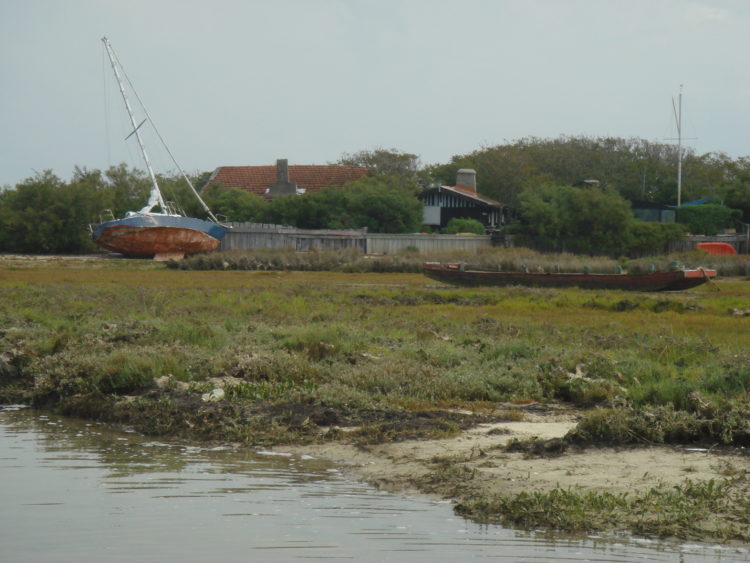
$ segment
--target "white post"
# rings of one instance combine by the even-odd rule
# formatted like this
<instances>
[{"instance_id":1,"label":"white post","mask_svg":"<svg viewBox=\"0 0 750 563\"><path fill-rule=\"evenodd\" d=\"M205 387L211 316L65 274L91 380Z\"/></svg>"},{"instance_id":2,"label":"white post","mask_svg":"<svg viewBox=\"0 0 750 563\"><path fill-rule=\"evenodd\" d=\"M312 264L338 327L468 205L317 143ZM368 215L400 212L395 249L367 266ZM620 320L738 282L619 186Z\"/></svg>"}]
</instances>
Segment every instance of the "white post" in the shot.
<instances>
[{"instance_id":1,"label":"white post","mask_svg":"<svg viewBox=\"0 0 750 563\"><path fill-rule=\"evenodd\" d=\"M678 163L677 186L677 207L681 206L681 194L682 172L682 150L681 146L682 142L682 130L681 126L682 112L681 108L682 104L682 89L683 85L680 85L680 90L678 98L678 104L676 108L673 100L673 108L675 115L675 119L678 136L677 138L678 144Z\"/></svg>"}]
</instances>

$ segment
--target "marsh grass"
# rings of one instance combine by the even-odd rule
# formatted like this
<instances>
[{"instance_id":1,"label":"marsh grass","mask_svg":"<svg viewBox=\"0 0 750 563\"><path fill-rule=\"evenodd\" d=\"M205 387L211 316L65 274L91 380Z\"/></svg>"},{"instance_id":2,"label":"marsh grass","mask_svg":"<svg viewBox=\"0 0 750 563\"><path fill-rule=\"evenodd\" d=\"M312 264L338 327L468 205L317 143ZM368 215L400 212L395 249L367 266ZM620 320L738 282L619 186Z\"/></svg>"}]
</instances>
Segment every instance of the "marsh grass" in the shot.
<instances>
[{"instance_id":1,"label":"marsh grass","mask_svg":"<svg viewBox=\"0 0 750 563\"><path fill-rule=\"evenodd\" d=\"M456 505L457 512L481 522L495 522L531 529L544 528L572 532L613 531L632 531L642 536L664 538L729 540L750 541L750 480L745 473L719 481L711 480L704 482L686 480L682 485L671 487L661 485L639 494L616 494L594 491L581 491L557 488L546 492L523 492L516 495L489 497L478 495L468 495ZM452 477L443 470L444 476Z\"/></svg>"},{"instance_id":2,"label":"marsh grass","mask_svg":"<svg viewBox=\"0 0 750 563\"><path fill-rule=\"evenodd\" d=\"M276 270L187 271L133 261L36 262L0 270L0 401L29 403L73 415L126 424L146 433L253 444L346 440L365 446L383 441L450 436L479 421L515 419L524 415L498 403L566 402L586 409L580 423L561 443L537 445L545 455L564 446L679 444L750 446L750 353L746 347L750 318L732 312L747 309L750 285L741 279L717 280L718 292L704 286L693 291L669 294L527 288L455 288L439 285L419 275L392 272L406 264L420 265L425 256L380 257L378 265L364 273L322 271ZM619 526L647 535L678 534L746 538L739 529L747 523L747 478L705 487L696 483L677 491L661 490L640 498L561 491L500 500L475 495L474 476L446 461L421 486L452 491L472 517L522 526L577 529ZM707 507L732 523L726 527L691 522L683 514ZM464 258L496 264L501 256L489 251ZM219 386L226 392L223 401L206 402L201 397ZM504 258L533 264L534 253L515 251ZM318 265L330 267L335 257L318 257Z\"/></svg>"},{"instance_id":3,"label":"marsh grass","mask_svg":"<svg viewBox=\"0 0 750 563\"><path fill-rule=\"evenodd\" d=\"M502 289L437 287L421 276L380 273L237 271L201 272L91 268L87 264L79 269L25 268L3 271L0 317L4 319L0 352L22 375L0 386L3 398L20 397L47 404L82 393L117 395L152 393L157 378L199 384L212 378L233 377L244 383L228 394L230 402L241 404L280 400L290 393L341 409L381 408L394 410L460 408L510 401L565 401L584 407L629 408L616 417L595 418L597 424L611 429L579 434L593 441L633 441L620 427L623 422L639 435L641 421L633 413L664 407L697 424L700 430L656 432L645 438L648 442L711 440L732 444L743 437L722 412L744 412L740 406L750 387L750 359L746 347L747 319L730 314L750 293L745 282L719 282L721 292L705 290L664 295L569 289L508 288ZM517 252L526 261L535 253ZM701 421L713 420L709 430Z\"/></svg>"},{"instance_id":4,"label":"marsh grass","mask_svg":"<svg viewBox=\"0 0 750 563\"><path fill-rule=\"evenodd\" d=\"M323 368L328 388L349 389L353 398L370 393L395 406L407 404L468 404L475 401L562 399L582 404L603 404L622 396L638 405L669 404L688 409L688 395L696 390L710 402L747 393L747 354L741 344L743 318L732 318L727 312L746 300L747 290L732 281L727 292L699 292L662 296L639 294L510 288L503 290L436 288L423 278L374 275L216 272L212 273L164 271L132 272L82 268L71 281L70 269L7 270L4 285L3 319L7 318L3 346L31 363L69 351L86 358L116 348L126 354L143 354L141 347L171 346L172 367L142 368L148 374L170 373L181 380L197 380L232 370L233 359L251 351L273 357L284 351ZM266 377L285 377L285 368L276 365Z\"/></svg>"},{"instance_id":5,"label":"marsh grass","mask_svg":"<svg viewBox=\"0 0 750 563\"><path fill-rule=\"evenodd\" d=\"M524 248L485 248L472 251L450 251L418 253L408 250L390 255L366 256L356 249L313 251L302 253L287 249L240 251L227 251L189 257L182 261L168 263L171 268L189 270L256 270L337 271L349 273L420 273L424 262L461 262L471 266L490 270L509 271L614 273L621 270L630 273L645 273L651 271L668 271L677 266L693 268L706 267L717 269L719 277L750 276L750 255L718 256L699 251L630 260L623 257L616 260L603 256L584 256L567 253L542 253Z\"/></svg>"}]
</instances>

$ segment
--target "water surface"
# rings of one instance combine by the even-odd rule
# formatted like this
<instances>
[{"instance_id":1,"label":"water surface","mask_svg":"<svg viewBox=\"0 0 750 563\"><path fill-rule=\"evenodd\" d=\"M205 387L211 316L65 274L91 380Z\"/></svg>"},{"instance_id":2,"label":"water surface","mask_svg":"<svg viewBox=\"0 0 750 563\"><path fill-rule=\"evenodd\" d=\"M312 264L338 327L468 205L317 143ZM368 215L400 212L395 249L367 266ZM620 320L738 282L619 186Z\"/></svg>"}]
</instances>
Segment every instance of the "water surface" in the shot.
<instances>
[{"instance_id":1,"label":"water surface","mask_svg":"<svg viewBox=\"0 0 750 563\"><path fill-rule=\"evenodd\" d=\"M479 526L454 515L449 503L385 493L343 477L336 468L323 460L227 448L206 448L155 441L133 433L119 432L106 425L72 420L15 407L0 407L0 561L67 562L161 562L165 561L208 562L335 560L406 562L428 561L435 562L484 560L532 562L573 561L614 562L658 561L679 563L750 561L748 551L718 546L683 545L645 541L563 537L514 531L495 526Z\"/></svg>"}]
</instances>

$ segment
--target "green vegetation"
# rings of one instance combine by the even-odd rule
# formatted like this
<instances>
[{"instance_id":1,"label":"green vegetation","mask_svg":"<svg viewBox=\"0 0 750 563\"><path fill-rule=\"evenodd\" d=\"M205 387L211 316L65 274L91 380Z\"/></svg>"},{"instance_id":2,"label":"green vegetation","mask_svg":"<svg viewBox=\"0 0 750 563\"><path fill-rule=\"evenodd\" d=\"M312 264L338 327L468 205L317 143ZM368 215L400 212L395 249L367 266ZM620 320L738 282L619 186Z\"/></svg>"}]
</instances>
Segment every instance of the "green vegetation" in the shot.
<instances>
[{"instance_id":1,"label":"green vegetation","mask_svg":"<svg viewBox=\"0 0 750 563\"><path fill-rule=\"evenodd\" d=\"M368 176L350 183L344 188L329 187L314 193L291 197L278 198L268 203L256 219L259 222L289 225L305 229L352 229L365 227L371 232L386 232L393 233L412 232L419 229L422 219L422 206L408 186L404 186L396 176Z\"/></svg>"},{"instance_id":2,"label":"green vegetation","mask_svg":"<svg viewBox=\"0 0 750 563\"><path fill-rule=\"evenodd\" d=\"M365 150L350 154L344 153L336 164L340 165L353 166L368 168L370 175L393 178L397 180L399 184L408 189L412 190L415 195L421 188L428 186L431 182L429 175L423 168L417 155L403 152L393 149L381 149Z\"/></svg>"},{"instance_id":3,"label":"green vegetation","mask_svg":"<svg viewBox=\"0 0 750 563\"><path fill-rule=\"evenodd\" d=\"M746 293L743 282L720 281L680 295L525 288L491 289L457 289L432 283L421 276L380 273L349 274L345 272L301 272L301 263L290 264L296 270L197 272L157 269L152 263L118 260L113 265L129 264L132 270L102 266L101 261L81 261L76 268L17 266L3 270L0 354L15 378L3 377L2 398L67 409L72 398L83 395L117 401L120 396L134 393L147 399L161 377L191 387L173 400L182 400L210 390L212 378L228 378L241 386L233 396L304 402L338 410L338 416L355 416L350 409L399 410L457 408L482 411L485 404L500 401L563 401L586 407L603 407L590 412L569 439L571 443L708 443L747 445L748 429L743 425L750 382L743 327ZM372 271L394 271L410 261L425 259L407 254L383 259ZM475 255L474 260L519 261L518 255ZM305 259L326 254L287 254ZM303 440L308 438L289 432L288 440Z\"/></svg>"},{"instance_id":4,"label":"green vegetation","mask_svg":"<svg viewBox=\"0 0 750 563\"><path fill-rule=\"evenodd\" d=\"M707 197L722 203L680 209L681 226L639 223L632 218L628 202L639 200L662 204L674 204L676 147L635 139L564 137L552 140L526 139L453 157L449 163L422 167L418 155L377 148L344 155L336 164L368 167L371 174L342 188L327 188L315 193L269 201L238 189L206 186L204 195L209 207L229 221L275 223L307 229L367 229L372 232L402 233L420 230L422 204L414 197L423 189L438 184L452 185L458 168L475 168L479 192L511 206L517 220L505 230L525 235L524 242L540 249L629 256L657 255L665 252L668 243L686 231L710 234L733 226L738 217L750 222L750 158L733 159L721 154L696 155L688 150L684 163L683 201ZM143 207L151 184L143 172L120 165L104 171L77 168L67 184L48 170L0 192L0 251L47 253L80 253L94 250L87 233L87 225ZM158 178L166 199L182 205L187 216L201 217L205 215L182 178L165 176ZM583 180L596 178L602 187L579 188ZM205 186L209 173L195 175L193 185ZM475 225L456 232L479 232Z\"/></svg>"},{"instance_id":5,"label":"green vegetation","mask_svg":"<svg viewBox=\"0 0 750 563\"><path fill-rule=\"evenodd\" d=\"M443 231L446 234L471 233L481 235L485 235L485 229L481 222L475 219L463 218L455 218L450 220Z\"/></svg>"},{"instance_id":6,"label":"green vegetation","mask_svg":"<svg viewBox=\"0 0 750 563\"><path fill-rule=\"evenodd\" d=\"M525 189L544 184L574 186L587 179L595 179L614 189L626 200L676 204L676 173L677 149L675 145L655 143L641 139L593 138L578 136L553 139L526 138L508 144L482 148L467 154L453 156L450 162L429 167L429 172L438 182L451 184L459 168L473 168L477 171L478 192L515 207L519 206L520 196ZM735 208L748 210L750 183L750 157L734 159L720 153L696 154L688 149L683 160L683 202L709 197L727 198L727 204Z\"/></svg>"},{"instance_id":7,"label":"green vegetation","mask_svg":"<svg viewBox=\"0 0 750 563\"><path fill-rule=\"evenodd\" d=\"M748 540L747 517L750 507L750 477L745 473L721 481L695 482L689 480L677 487L658 486L645 493L629 495L594 492L582 492L566 489L554 489L548 492L525 492L508 497L498 496L491 498L468 497L457 505L456 512L483 522L504 523L532 529L547 528L571 532L610 531L628 531L641 535L669 538L698 539L712 538L719 541Z\"/></svg>"},{"instance_id":8,"label":"green vegetation","mask_svg":"<svg viewBox=\"0 0 750 563\"><path fill-rule=\"evenodd\" d=\"M142 172L127 169L125 165L112 166L104 173L98 170L76 169L70 182L65 182L49 171L44 171L16 185L14 189L0 190L0 251L38 253L78 253L95 251L95 247L91 241L88 226L115 217L122 217L126 212L142 208L147 201L151 183ZM188 202L196 201L194 197L183 196L189 188L182 178L159 178L163 193L167 199ZM186 212L197 213L196 209L190 208Z\"/></svg>"},{"instance_id":9,"label":"green vegetation","mask_svg":"<svg viewBox=\"0 0 750 563\"><path fill-rule=\"evenodd\" d=\"M703 266L717 269L719 276L750 276L750 255L710 256L703 251L630 260L622 256L617 260L603 256L580 256L569 253L542 253L526 248L484 248L474 252L456 251L422 254L407 247L403 253L380 256L366 256L356 249L313 251L302 253L286 249L261 249L249 251L226 251L192 256L178 262L169 262L167 266L175 269L192 270L253 270L332 271L354 273L379 273L386 272L421 273L424 261L435 261L452 263L463 262L475 267L508 271L519 271L525 268L531 271L581 272L587 269L592 273L612 273L620 269L632 273L644 273L650 271L669 271L675 263L693 268Z\"/></svg>"},{"instance_id":10,"label":"green vegetation","mask_svg":"<svg viewBox=\"0 0 750 563\"><path fill-rule=\"evenodd\" d=\"M741 217L741 211L731 209L723 205L711 204L700 204L702 205L684 206L677 209L677 221L685 226L688 231L694 234L715 235L725 229L733 226L733 220Z\"/></svg>"},{"instance_id":11,"label":"green vegetation","mask_svg":"<svg viewBox=\"0 0 750 563\"><path fill-rule=\"evenodd\" d=\"M337 440L363 445L407 439L450 436L476 423L507 419L507 405L500 414L496 404L567 403L585 411L581 422L565 439L538 447L540 453L599 445L698 444L709 446L747 446L750 442L750 371L746 337L748 284L740 279L724 279L690 292L662 294L523 288L454 289L413 274L271 270L183 271L144 261L79 259L57 260L3 258L0 280L0 401L27 403L66 414L125 424L145 433L253 444L304 443ZM748 539L747 480L743 475L721 483L688 483L673 491L665 488L630 497L565 490L490 498L473 488L473 479L460 464L446 464L421 485L458 498L463 512L481 520L566 529L628 529L645 534ZM511 253L467 255L467 261L529 259L535 255ZM685 519L689 513L713 513L730 523L709 531L710 521ZM412 256L390 257L392 269Z\"/></svg>"}]
</instances>

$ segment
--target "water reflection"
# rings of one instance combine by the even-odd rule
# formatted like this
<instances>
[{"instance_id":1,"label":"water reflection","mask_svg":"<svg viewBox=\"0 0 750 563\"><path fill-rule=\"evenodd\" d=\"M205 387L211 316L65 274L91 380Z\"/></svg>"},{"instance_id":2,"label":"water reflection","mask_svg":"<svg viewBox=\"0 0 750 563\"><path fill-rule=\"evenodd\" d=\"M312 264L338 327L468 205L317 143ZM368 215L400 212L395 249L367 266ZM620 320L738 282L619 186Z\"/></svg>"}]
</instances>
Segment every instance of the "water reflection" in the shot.
<instances>
[{"instance_id":1,"label":"water reflection","mask_svg":"<svg viewBox=\"0 0 750 563\"><path fill-rule=\"evenodd\" d=\"M651 542L617 542L596 538L576 539L517 532L492 526L479 526L454 516L449 504L388 494L343 478L335 468L323 460L221 447L209 448L156 441L131 433L118 432L105 425L64 419L19 408L0 408L0 478L3 482L0 509L0 559L4 561L209 561L284 561L304 559L375 561L452 561L478 559L509 561L654 561L685 562L750 561L747 551L721 547L681 546Z\"/></svg>"}]
</instances>

